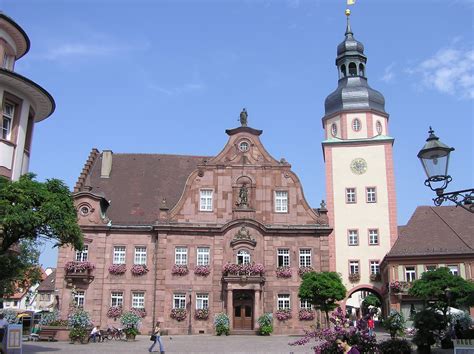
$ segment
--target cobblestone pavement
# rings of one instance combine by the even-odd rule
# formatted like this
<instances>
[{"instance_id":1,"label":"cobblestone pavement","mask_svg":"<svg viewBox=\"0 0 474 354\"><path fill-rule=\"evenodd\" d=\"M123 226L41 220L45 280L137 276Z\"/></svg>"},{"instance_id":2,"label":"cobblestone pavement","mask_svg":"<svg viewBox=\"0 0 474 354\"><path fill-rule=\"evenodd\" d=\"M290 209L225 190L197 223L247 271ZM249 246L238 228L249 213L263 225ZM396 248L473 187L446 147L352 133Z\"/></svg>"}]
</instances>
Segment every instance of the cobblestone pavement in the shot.
<instances>
[{"instance_id":1,"label":"cobblestone pavement","mask_svg":"<svg viewBox=\"0 0 474 354\"><path fill-rule=\"evenodd\" d=\"M194 354L218 354L225 353L234 354L267 354L312 353L311 349L311 345L290 347L288 343L297 339L299 337L289 336L280 336L276 335L268 337L256 336L235 336L221 337L206 335L195 335L191 336L183 335L178 336L173 336L171 340L170 336L162 337L165 348L165 352L175 354L179 353ZM70 344L67 342L23 342L23 353L46 353L50 354L61 353L69 353L73 354L86 353L94 353L98 354L107 353L131 353L136 354L148 352L148 348L151 344L148 336L137 336L137 340L133 342L113 341L102 343L92 343L83 345L77 344ZM453 353L453 350L432 349L432 354L444 354ZM388 335L380 333L376 337L386 339ZM156 345L154 350L160 350Z\"/></svg>"}]
</instances>

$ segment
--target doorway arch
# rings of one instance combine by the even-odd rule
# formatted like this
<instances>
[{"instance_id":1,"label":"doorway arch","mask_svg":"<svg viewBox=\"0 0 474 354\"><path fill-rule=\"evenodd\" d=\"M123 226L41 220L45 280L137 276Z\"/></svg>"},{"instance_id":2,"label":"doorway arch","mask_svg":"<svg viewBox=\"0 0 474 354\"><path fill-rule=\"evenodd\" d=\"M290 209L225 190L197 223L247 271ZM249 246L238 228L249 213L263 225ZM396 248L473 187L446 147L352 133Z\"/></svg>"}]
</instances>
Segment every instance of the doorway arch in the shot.
<instances>
[{"instance_id":1,"label":"doorway arch","mask_svg":"<svg viewBox=\"0 0 474 354\"><path fill-rule=\"evenodd\" d=\"M348 291L346 297L341 305L342 308L347 314L349 309L352 311L355 307L358 318L362 315L361 310L361 299L357 307L353 305L359 301L357 299L353 299L354 295L360 295L361 298L366 296L366 294L372 294L376 296L380 301L380 305L381 315L384 316L386 315L386 312L384 300L383 293L380 289L373 285L365 284L356 286Z\"/></svg>"}]
</instances>

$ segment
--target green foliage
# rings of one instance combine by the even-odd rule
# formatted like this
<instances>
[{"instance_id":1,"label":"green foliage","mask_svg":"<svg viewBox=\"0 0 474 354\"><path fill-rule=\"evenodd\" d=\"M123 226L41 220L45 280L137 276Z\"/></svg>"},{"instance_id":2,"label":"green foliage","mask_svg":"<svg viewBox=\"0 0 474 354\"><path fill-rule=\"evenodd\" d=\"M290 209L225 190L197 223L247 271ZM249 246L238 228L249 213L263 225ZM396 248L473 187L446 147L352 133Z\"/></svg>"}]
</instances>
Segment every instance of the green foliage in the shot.
<instances>
[{"instance_id":1,"label":"green foliage","mask_svg":"<svg viewBox=\"0 0 474 354\"><path fill-rule=\"evenodd\" d=\"M230 323L229 318L227 314L223 312L219 313L217 313L214 318L214 325L216 330L216 334L219 336L223 334L228 335L230 330Z\"/></svg>"},{"instance_id":2,"label":"green foliage","mask_svg":"<svg viewBox=\"0 0 474 354\"><path fill-rule=\"evenodd\" d=\"M404 334L405 326L405 320L403 315L395 310L391 310L391 311L388 317L382 321L382 326L388 331L389 331L391 338L394 339Z\"/></svg>"},{"instance_id":3,"label":"green foliage","mask_svg":"<svg viewBox=\"0 0 474 354\"><path fill-rule=\"evenodd\" d=\"M85 340L88 334L88 330L86 328L82 327L74 327L70 330L69 337L72 341L81 341L81 342Z\"/></svg>"},{"instance_id":4,"label":"green foliage","mask_svg":"<svg viewBox=\"0 0 474 354\"><path fill-rule=\"evenodd\" d=\"M73 329L76 328L86 328L92 325L89 313L80 308L79 308L69 315L68 320L68 326Z\"/></svg>"},{"instance_id":5,"label":"green foliage","mask_svg":"<svg viewBox=\"0 0 474 354\"><path fill-rule=\"evenodd\" d=\"M141 317L139 316L134 312L129 311L121 315L120 320L121 324L123 325L125 329L133 329L131 328L137 329L141 321Z\"/></svg>"},{"instance_id":6,"label":"green foliage","mask_svg":"<svg viewBox=\"0 0 474 354\"><path fill-rule=\"evenodd\" d=\"M273 331L273 327L272 323L273 319L273 314L271 313L264 313L263 315L259 317L257 321L259 325L259 334L264 335L270 335Z\"/></svg>"},{"instance_id":7,"label":"green foliage","mask_svg":"<svg viewBox=\"0 0 474 354\"><path fill-rule=\"evenodd\" d=\"M378 348L380 353L389 354L409 354L412 352L410 343L406 340L404 339L389 339L391 340L384 341L378 344L377 347Z\"/></svg>"},{"instance_id":8,"label":"green foliage","mask_svg":"<svg viewBox=\"0 0 474 354\"><path fill-rule=\"evenodd\" d=\"M4 318L9 324L13 324L17 323L18 320L16 316L17 316L17 312L11 309L6 309L4 310L0 310L0 314L1 312L4 316Z\"/></svg>"},{"instance_id":9,"label":"green foliage","mask_svg":"<svg viewBox=\"0 0 474 354\"><path fill-rule=\"evenodd\" d=\"M309 300L315 307L320 309L326 313L327 324L329 322L329 311L334 310L337 306L337 302L344 299L347 291L338 273L334 272L322 272L318 273L314 272L308 272L302 276L302 282L299 289L299 296L300 298Z\"/></svg>"},{"instance_id":10,"label":"green foliage","mask_svg":"<svg viewBox=\"0 0 474 354\"><path fill-rule=\"evenodd\" d=\"M273 331L273 326L271 325L266 325L259 327L259 334L262 335L270 335Z\"/></svg>"},{"instance_id":11,"label":"green foliage","mask_svg":"<svg viewBox=\"0 0 474 354\"><path fill-rule=\"evenodd\" d=\"M446 328L446 323L442 314L437 313L435 309L425 309L415 314L414 319L414 326L417 331L412 340L414 344L421 348L429 347L436 342L436 336L435 332L439 332Z\"/></svg>"},{"instance_id":12,"label":"green foliage","mask_svg":"<svg viewBox=\"0 0 474 354\"><path fill-rule=\"evenodd\" d=\"M376 295L372 294L368 294L370 295L366 296L362 303L362 308L365 314L366 313L369 311L369 307L379 308L381 305L381 303L379 299Z\"/></svg>"}]
</instances>

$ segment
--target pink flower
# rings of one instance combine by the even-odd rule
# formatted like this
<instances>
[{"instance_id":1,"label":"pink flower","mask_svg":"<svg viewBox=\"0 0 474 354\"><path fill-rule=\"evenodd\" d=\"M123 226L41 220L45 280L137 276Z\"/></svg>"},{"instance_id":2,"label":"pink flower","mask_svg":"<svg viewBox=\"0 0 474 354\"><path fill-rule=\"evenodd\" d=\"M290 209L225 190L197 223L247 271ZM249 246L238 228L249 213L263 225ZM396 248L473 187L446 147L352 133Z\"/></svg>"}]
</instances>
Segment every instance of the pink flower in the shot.
<instances>
[{"instance_id":1,"label":"pink flower","mask_svg":"<svg viewBox=\"0 0 474 354\"><path fill-rule=\"evenodd\" d=\"M209 317L209 310L207 309L197 309L195 312L195 318L199 320L207 320Z\"/></svg>"},{"instance_id":2,"label":"pink flower","mask_svg":"<svg viewBox=\"0 0 474 354\"><path fill-rule=\"evenodd\" d=\"M299 318L300 320L309 321L314 320L314 311L310 309L301 309L299 312Z\"/></svg>"},{"instance_id":3,"label":"pink flower","mask_svg":"<svg viewBox=\"0 0 474 354\"><path fill-rule=\"evenodd\" d=\"M177 320L178 321L182 321L186 318L187 314L187 313L186 309L178 308L174 308L176 309L172 309L171 312L170 317Z\"/></svg>"},{"instance_id":4,"label":"pink flower","mask_svg":"<svg viewBox=\"0 0 474 354\"><path fill-rule=\"evenodd\" d=\"M108 309L107 313L107 317L116 319L121 316L122 312L122 307L120 306L112 306Z\"/></svg>"},{"instance_id":5,"label":"pink flower","mask_svg":"<svg viewBox=\"0 0 474 354\"><path fill-rule=\"evenodd\" d=\"M133 265L131 269L131 273L134 275L139 276L146 274L149 271L146 265L136 264L134 265Z\"/></svg>"},{"instance_id":6,"label":"pink flower","mask_svg":"<svg viewBox=\"0 0 474 354\"><path fill-rule=\"evenodd\" d=\"M117 275L121 275L125 273L126 271L126 265L124 264L111 264L108 269L110 274Z\"/></svg>"},{"instance_id":7,"label":"pink flower","mask_svg":"<svg viewBox=\"0 0 474 354\"><path fill-rule=\"evenodd\" d=\"M210 271L210 266L206 265L199 265L201 266L197 266L194 270L194 273L197 275L201 276L206 277L210 274L211 270Z\"/></svg>"},{"instance_id":8,"label":"pink flower","mask_svg":"<svg viewBox=\"0 0 474 354\"><path fill-rule=\"evenodd\" d=\"M240 264L228 263L223 266L223 274L226 275L246 275L248 276L253 275L257 275L261 276L264 274L265 270L263 265L261 264L254 264L256 263L248 264Z\"/></svg>"},{"instance_id":9,"label":"pink flower","mask_svg":"<svg viewBox=\"0 0 474 354\"><path fill-rule=\"evenodd\" d=\"M174 275L183 276L188 274L189 271L187 265L176 265L176 263L173 267L171 272L173 276Z\"/></svg>"},{"instance_id":10,"label":"pink flower","mask_svg":"<svg viewBox=\"0 0 474 354\"><path fill-rule=\"evenodd\" d=\"M65 264L65 269L67 273L76 272L82 272L92 270L96 267L91 262L85 261L84 262L78 261L70 261Z\"/></svg>"},{"instance_id":11,"label":"pink flower","mask_svg":"<svg viewBox=\"0 0 474 354\"><path fill-rule=\"evenodd\" d=\"M142 318L146 316L146 312L145 308L131 308L130 312L131 312Z\"/></svg>"},{"instance_id":12,"label":"pink flower","mask_svg":"<svg viewBox=\"0 0 474 354\"><path fill-rule=\"evenodd\" d=\"M291 278L292 274L292 271L290 267L288 266L281 266L283 267L279 267L276 269L276 273L277 277L282 278Z\"/></svg>"},{"instance_id":13,"label":"pink flower","mask_svg":"<svg viewBox=\"0 0 474 354\"><path fill-rule=\"evenodd\" d=\"M313 272L314 270L314 268L310 266L302 266L301 268L300 266L298 272L300 276L302 276L307 273L309 272Z\"/></svg>"},{"instance_id":14,"label":"pink flower","mask_svg":"<svg viewBox=\"0 0 474 354\"><path fill-rule=\"evenodd\" d=\"M291 309L281 309L276 311L275 315L278 320L283 321L290 319L292 317L291 314Z\"/></svg>"}]
</instances>

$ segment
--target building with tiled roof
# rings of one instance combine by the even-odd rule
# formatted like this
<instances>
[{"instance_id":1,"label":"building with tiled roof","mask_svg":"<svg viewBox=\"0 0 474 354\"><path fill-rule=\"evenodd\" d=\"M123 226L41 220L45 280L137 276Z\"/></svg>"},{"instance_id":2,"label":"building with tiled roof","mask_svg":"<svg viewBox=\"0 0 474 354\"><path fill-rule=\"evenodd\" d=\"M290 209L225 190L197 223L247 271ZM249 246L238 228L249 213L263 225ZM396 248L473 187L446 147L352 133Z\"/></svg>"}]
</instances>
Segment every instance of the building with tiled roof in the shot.
<instances>
[{"instance_id":1,"label":"building with tiled roof","mask_svg":"<svg viewBox=\"0 0 474 354\"><path fill-rule=\"evenodd\" d=\"M49 273L47 277L41 282L36 290L37 293L36 298L36 309L43 311L52 311L57 303L55 300L56 293L55 295L56 286L55 288L56 276L56 268L51 268L53 269L49 269Z\"/></svg>"}]
</instances>

